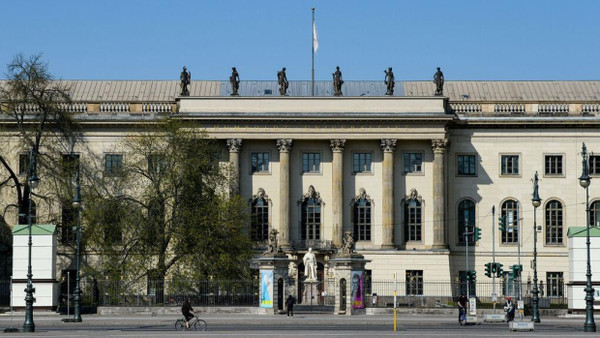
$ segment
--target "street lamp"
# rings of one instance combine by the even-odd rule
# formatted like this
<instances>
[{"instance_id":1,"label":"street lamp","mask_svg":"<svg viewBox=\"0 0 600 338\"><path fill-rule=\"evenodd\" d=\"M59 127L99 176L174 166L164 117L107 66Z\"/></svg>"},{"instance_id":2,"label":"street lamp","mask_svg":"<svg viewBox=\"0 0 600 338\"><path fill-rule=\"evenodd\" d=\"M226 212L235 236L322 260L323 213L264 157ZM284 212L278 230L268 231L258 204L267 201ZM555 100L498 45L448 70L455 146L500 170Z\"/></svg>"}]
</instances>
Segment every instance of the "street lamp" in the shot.
<instances>
[{"instance_id":1,"label":"street lamp","mask_svg":"<svg viewBox=\"0 0 600 338\"><path fill-rule=\"evenodd\" d=\"M533 286L533 292L532 305L533 311L532 320L535 324L540 322L539 311L538 285L537 270L537 235L536 212L537 208L541 205L541 199L538 193L538 173L536 170L534 178L534 188L533 192L532 205L534 208L534 236L533 267L534 271Z\"/></svg>"},{"instance_id":2,"label":"street lamp","mask_svg":"<svg viewBox=\"0 0 600 338\"><path fill-rule=\"evenodd\" d=\"M77 242L76 257L76 284L74 292L74 315L73 322L82 322L80 307L81 299L80 276L80 267L81 255L80 251L81 235L81 200L80 187L79 172L77 169L76 176L76 184L75 195L73 201L72 206L77 209L77 223L76 238Z\"/></svg>"},{"instance_id":3,"label":"street lamp","mask_svg":"<svg viewBox=\"0 0 600 338\"><path fill-rule=\"evenodd\" d=\"M33 318L33 306L35 289L32 284L32 262L31 264L32 249L32 190L36 188L39 184L40 179L36 176L36 159L37 153L35 149L31 149L29 159L29 173L28 182L29 186L28 199L28 236L29 234L28 243L28 262L27 285L24 291L26 292L25 301L26 306L25 309L25 321L23 325L23 332L35 332L35 324Z\"/></svg>"},{"instance_id":4,"label":"street lamp","mask_svg":"<svg viewBox=\"0 0 600 338\"><path fill-rule=\"evenodd\" d=\"M587 260L586 287L585 289L586 295L585 299L586 303L586 319L584 327L584 332L596 332L596 327L593 313L594 291L591 280L592 275L591 271L590 254L590 239L589 204L589 187L590 183L589 168L588 169L589 162L587 150L584 142L582 145L582 174L579 180L580 185L586 190L586 234Z\"/></svg>"}]
</instances>

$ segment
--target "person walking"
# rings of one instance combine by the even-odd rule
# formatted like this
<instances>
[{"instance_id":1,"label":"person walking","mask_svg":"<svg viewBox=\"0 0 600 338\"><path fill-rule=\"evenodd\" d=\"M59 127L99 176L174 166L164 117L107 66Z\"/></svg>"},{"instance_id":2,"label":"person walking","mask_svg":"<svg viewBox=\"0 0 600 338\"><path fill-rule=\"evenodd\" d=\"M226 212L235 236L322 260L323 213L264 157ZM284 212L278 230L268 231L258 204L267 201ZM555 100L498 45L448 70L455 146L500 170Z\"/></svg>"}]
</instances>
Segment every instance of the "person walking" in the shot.
<instances>
[{"instance_id":1,"label":"person walking","mask_svg":"<svg viewBox=\"0 0 600 338\"><path fill-rule=\"evenodd\" d=\"M287 316L288 318L293 317L293 306L295 302L295 300L293 296L291 295L289 295L285 303L287 311Z\"/></svg>"},{"instance_id":2,"label":"person walking","mask_svg":"<svg viewBox=\"0 0 600 338\"><path fill-rule=\"evenodd\" d=\"M458 299L459 316L458 317L459 324L462 325L467 322L466 321L466 315L467 299L466 295L463 293Z\"/></svg>"}]
</instances>

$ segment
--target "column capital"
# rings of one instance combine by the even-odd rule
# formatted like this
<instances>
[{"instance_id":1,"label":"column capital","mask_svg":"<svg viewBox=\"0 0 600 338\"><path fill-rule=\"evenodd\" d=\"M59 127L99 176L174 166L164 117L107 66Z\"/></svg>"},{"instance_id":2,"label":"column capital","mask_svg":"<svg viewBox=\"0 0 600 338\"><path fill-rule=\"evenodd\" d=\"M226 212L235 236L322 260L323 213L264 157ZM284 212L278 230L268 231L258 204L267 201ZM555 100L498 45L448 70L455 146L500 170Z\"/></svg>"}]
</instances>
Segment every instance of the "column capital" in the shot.
<instances>
[{"instance_id":1,"label":"column capital","mask_svg":"<svg viewBox=\"0 0 600 338\"><path fill-rule=\"evenodd\" d=\"M333 152L343 152L345 146L346 140L344 139L331 139L330 142L330 146Z\"/></svg>"},{"instance_id":2,"label":"column capital","mask_svg":"<svg viewBox=\"0 0 600 338\"><path fill-rule=\"evenodd\" d=\"M397 139L381 139L380 148L381 146L382 151L387 152L393 152L395 151Z\"/></svg>"},{"instance_id":3,"label":"column capital","mask_svg":"<svg viewBox=\"0 0 600 338\"><path fill-rule=\"evenodd\" d=\"M242 139L236 138L234 139L227 139L226 143L229 150L229 152L238 152L241 150L242 144Z\"/></svg>"},{"instance_id":4,"label":"column capital","mask_svg":"<svg viewBox=\"0 0 600 338\"><path fill-rule=\"evenodd\" d=\"M292 139L277 139L276 144L280 152L290 152L292 149Z\"/></svg>"},{"instance_id":5,"label":"column capital","mask_svg":"<svg viewBox=\"0 0 600 338\"><path fill-rule=\"evenodd\" d=\"M432 144L432 149L434 153L438 154L442 154L446 151L449 144L449 140L447 139L433 139L431 140Z\"/></svg>"}]
</instances>

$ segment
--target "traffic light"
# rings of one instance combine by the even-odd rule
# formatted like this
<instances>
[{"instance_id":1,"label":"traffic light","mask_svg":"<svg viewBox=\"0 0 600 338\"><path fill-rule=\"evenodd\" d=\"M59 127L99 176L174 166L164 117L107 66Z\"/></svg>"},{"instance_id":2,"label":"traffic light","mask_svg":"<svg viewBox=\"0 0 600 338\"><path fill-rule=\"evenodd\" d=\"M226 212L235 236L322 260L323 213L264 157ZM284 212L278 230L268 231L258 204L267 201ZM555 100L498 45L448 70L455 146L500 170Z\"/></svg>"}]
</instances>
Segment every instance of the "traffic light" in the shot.
<instances>
[{"instance_id":1,"label":"traffic light","mask_svg":"<svg viewBox=\"0 0 600 338\"><path fill-rule=\"evenodd\" d=\"M466 278L467 282L474 283L476 280L476 271L472 270L468 270L467 272L466 270Z\"/></svg>"},{"instance_id":2,"label":"traffic light","mask_svg":"<svg viewBox=\"0 0 600 338\"><path fill-rule=\"evenodd\" d=\"M499 263L495 263L494 272L495 272L497 277L501 277L503 273L503 267L502 269L503 264Z\"/></svg>"},{"instance_id":3,"label":"traffic light","mask_svg":"<svg viewBox=\"0 0 600 338\"><path fill-rule=\"evenodd\" d=\"M523 269L522 265L516 265L516 264L511 266L512 274L513 278L518 278L520 276Z\"/></svg>"},{"instance_id":4,"label":"traffic light","mask_svg":"<svg viewBox=\"0 0 600 338\"><path fill-rule=\"evenodd\" d=\"M474 230L474 241L477 241L481 239L481 228L477 227L475 227Z\"/></svg>"},{"instance_id":5,"label":"traffic light","mask_svg":"<svg viewBox=\"0 0 600 338\"><path fill-rule=\"evenodd\" d=\"M506 232L506 216L501 216L503 217L499 217L499 229L504 232L505 230Z\"/></svg>"},{"instance_id":6,"label":"traffic light","mask_svg":"<svg viewBox=\"0 0 600 338\"><path fill-rule=\"evenodd\" d=\"M493 271L494 267L493 263L486 263L485 266L486 266L485 271L486 271L485 274L488 278L491 278Z\"/></svg>"}]
</instances>

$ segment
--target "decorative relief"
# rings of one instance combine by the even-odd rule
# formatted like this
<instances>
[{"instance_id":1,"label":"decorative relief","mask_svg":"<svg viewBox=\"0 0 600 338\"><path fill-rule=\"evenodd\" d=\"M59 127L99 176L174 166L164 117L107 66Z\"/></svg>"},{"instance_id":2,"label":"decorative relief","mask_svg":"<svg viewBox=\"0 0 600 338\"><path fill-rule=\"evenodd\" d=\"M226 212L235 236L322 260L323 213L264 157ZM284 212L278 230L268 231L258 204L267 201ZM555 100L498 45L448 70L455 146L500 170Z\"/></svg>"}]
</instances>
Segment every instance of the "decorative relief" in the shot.
<instances>
[{"instance_id":1,"label":"decorative relief","mask_svg":"<svg viewBox=\"0 0 600 338\"><path fill-rule=\"evenodd\" d=\"M229 150L229 152L239 152L241 149L242 143L242 139L227 139L227 146Z\"/></svg>"},{"instance_id":2,"label":"decorative relief","mask_svg":"<svg viewBox=\"0 0 600 338\"><path fill-rule=\"evenodd\" d=\"M320 193L315 191L315 189L311 184L308 188L308 192L305 194L303 196L300 202L302 203L308 199L313 198L317 200L319 204L324 204L321 198Z\"/></svg>"},{"instance_id":3,"label":"decorative relief","mask_svg":"<svg viewBox=\"0 0 600 338\"><path fill-rule=\"evenodd\" d=\"M266 202L270 204L271 202L271 201L263 188L259 188L257 191L257 193L253 195L251 199L248 201L252 204L255 201L260 198L264 199Z\"/></svg>"},{"instance_id":4,"label":"decorative relief","mask_svg":"<svg viewBox=\"0 0 600 338\"><path fill-rule=\"evenodd\" d=\"M412 188L410 192L410 194L405 197L405 201L414 200L415 200L423 204L424 202L421 195L420 196L415 188Z\"/></svg>"},{"instance_id":5,"label":"decorative relief","mask_svg":"<svg viewBox=\"0 0 600 338\"><path fill-rule=\"evenodd\" d=\"M343 152L345 146L346 140L344 139L331 139L330 142L330 146L333 152Z\"/></svg>"},{"instance_id":6,"label":"decorative relief","mask_svg":"<svg viewBox=\"0 0 600 338\"><path fill-rule=\"evenodd\" d=\"M383 152L394 152L396 145L397 139L381 139L381 142L380 146Z\"/></svg>"},{"instance_id":7,"label":"decorative relief","mask_svg":"<svg viewBox=\"0 0 600 338\"><path fill-rule=\"evenodd\" d=\"M292 149L292 139L278 139L276 142L276 146L277 146L280 152L290 152Z\"/></svg>"},{"instance_id":8,"label":"decorative relief","mask_svg":"<svg viewBox=\"0 0 600 338\"><path fill-rule=\"evenodd\" d=\"M444 153L447 149L447 147L449 143L449 140L447 139L432 139L432 148L434 153L439 153L437 154Z\"/></svg>"},{"instance_id":9,"label":"decorative relief","mask_svg":"<svg viewBox=\"0 0 600 338\"><path fill-rule=\"evenodd\" d=\"M351 203L352 205L358 201L362 199L364 199L368 201L369 203L373 204L373 200L371 199L369 195L367 195L366 191L364 188L360 188L359 191L359 193L353 198Z\"/></svg>"}]
</instances>

